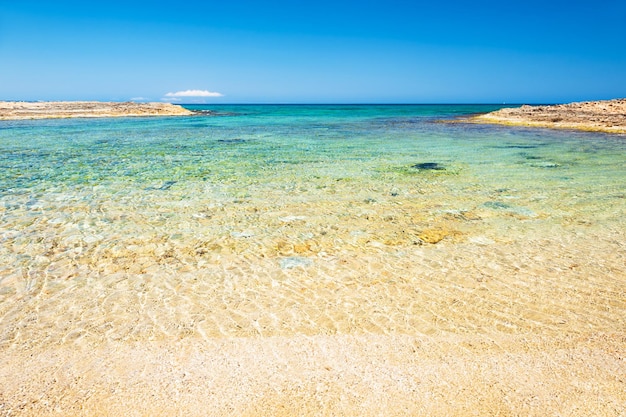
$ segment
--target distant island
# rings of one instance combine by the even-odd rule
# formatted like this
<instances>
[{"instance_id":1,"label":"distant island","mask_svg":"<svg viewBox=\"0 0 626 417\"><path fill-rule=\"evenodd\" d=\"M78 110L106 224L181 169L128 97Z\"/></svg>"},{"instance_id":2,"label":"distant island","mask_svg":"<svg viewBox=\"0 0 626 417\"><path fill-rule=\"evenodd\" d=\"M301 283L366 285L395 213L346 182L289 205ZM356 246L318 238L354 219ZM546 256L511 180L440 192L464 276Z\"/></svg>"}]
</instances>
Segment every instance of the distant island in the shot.
<instances>
[{"instance_id":1,"label":"distant island","mask_svg":"<svg viewBox=\"0 0 626 417\"><path fill-rule=\"evenodd\" d=\"M57 118L88 118L121 117L169 116L178 116L191 115L195 113L180 106L168 103L151 102L153 103L117 102L77 101L37 102L14 102L0 101L0 120L52 119Z\"/></svg>"},{"instance_id":2,"label":"distant island","mask_svg":"<svg viewBox=\"0 0 626 417\"><path fill-rule=\"evenodd\" d=\"M526 105L516 108L504 108L500 110L474 117L470 121L480 123L491 123L518 126L527 126L572 129L613 133L626 133L626 98L612 100L581 102L560 105L540 106L532 106Z\"/></svg>"}]
</instances>

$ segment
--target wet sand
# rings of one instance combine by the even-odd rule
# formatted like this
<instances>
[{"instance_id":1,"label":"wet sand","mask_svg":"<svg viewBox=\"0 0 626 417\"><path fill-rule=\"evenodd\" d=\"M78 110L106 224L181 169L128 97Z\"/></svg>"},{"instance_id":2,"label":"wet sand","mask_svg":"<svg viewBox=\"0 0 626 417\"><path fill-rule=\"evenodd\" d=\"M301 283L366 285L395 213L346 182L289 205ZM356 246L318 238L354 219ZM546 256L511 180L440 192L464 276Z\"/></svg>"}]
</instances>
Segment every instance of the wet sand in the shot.
<instances>
[{"instance_id":1,"label":"wet sand","mask_svg":"<svg viewBox=\"0 0 626 417\"><path fill-rule=\"evenodd\" d=\"M0 102L0 120L48 119L57 118L85 118L108 117L126 117L149 116L190 115L194 113L180 106L169 103L146 103L124 102L95 102L78 101L74 102Z\"/></svg>"},{"instance_id":2,"label":"wet sand","mask_svg":"<svg viewBox=\"0 0 626 417\"><path fill-rule=\"evenodd\" d=\"M611 133L626 133L626 99L615 99L613 100L583 102L546 106L530 106L526 105L516 108L506 108L472 118L471 121L478 123L492 123L517 126L528 126L596 131Z\"/></svg>"},{"instance_id":3,"label":"wet sand","mask_svg":"<svg viewBox=\"0 0 626 417\"><path fill-rule=\"evenodd\" d=\"M557 415L580 416L624 416L626 400L624 389L624 335L610 335L572 336L559 338L516 336L507 337L463 336L353 335L218 339L202 341L148 342L85 348L61 347L40 352L18 369L6 357L2 357L2 385L7 388L0 395L2 415L47 416L183 416L380 416ZM8 370L15 371L6 385Z\"/></svg>"}]
</instances>

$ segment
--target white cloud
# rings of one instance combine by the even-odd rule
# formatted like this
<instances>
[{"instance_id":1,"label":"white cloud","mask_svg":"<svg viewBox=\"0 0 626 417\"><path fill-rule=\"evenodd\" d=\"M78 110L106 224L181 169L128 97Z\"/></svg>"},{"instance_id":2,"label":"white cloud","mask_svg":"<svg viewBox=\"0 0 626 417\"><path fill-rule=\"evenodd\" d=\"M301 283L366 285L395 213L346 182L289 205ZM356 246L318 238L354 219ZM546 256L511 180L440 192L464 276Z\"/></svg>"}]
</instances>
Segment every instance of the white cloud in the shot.
<instances>
[{"instance_id":1,"label":"white cloud","mask_svg":"<svg viewBox=\"0 0 626 417\"><path fill-rule=\"evenodd\" d=\"M216 92L212 92L205 90L184 90L186 91L171 92L165 93L165 97L169 98L184 97L222 97L223 94Z\"/></svg>"},{"instance_id":2,"label":"white cloud","mask_svg":"<svg viewBox=\"0 0 626 417\"><path fill-rule=\"evenodd\" d=\"M134 97L129 100L131 101L149 101L149 98L141 97Z\"/></svg>"}]
</instances>

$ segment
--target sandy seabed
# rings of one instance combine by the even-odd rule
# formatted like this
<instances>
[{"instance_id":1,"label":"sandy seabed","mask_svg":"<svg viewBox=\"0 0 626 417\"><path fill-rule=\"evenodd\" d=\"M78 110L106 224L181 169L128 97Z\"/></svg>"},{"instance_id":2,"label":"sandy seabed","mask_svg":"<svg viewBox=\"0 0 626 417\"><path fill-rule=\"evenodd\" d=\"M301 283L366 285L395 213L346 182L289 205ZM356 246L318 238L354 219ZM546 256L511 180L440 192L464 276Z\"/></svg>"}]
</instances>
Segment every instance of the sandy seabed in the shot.
<instances>
[{"instance_id":1,"label":"sandy seabed","mask_svg":"<svg viewBox=\"0 0 626 417\"><path fill-rule=\"evenodd\" d=\"M427 179L335 181L330 186L295 167L289 187L260 185L243 196L208 205L210 190L163 186L141 190L122 187L109 194L103 186L64 191L47 190L32 201L29 195L5 198L0 208L0 413L4 416L469 416L626 416L626 239L621 182L593 184L602 192L530 185L523 174L512 189L502 190L499 178L487 186L485 177L467 178L434 172ZM550 163L536 170L555 170Z\"/></svg>"},{"instance_id":2,"label":"sandy seabed","mask_svg":"<svg viewBox=\"0 0 626 417\"><path fill-rule=\"evenodd\" d=\"M556 239L545 236L514 242L494 242L479 236L468 242L441 241L436 244L382 246L363 241L311 255L312 248L282 246L275 249L292 261L305 254L315 263L281 267L275 258L255 257L235 246L194 269L172 261L186 249L173 246L160 255L160 264L135 273L114 271L122 265L110 259L99 259L106 274L88 273L79 260L53 263L48 276L32 274L14 285L13 304L2 309L3 341L0 356L0 414L8 416L191 416L300 415L409 416L524 415L623 416L626 412L625 232L616 230L611 234L587 235L595 244L582 244L576 233ZM140 268L146 257L127 259L125 269ZM82 268L83 276L72 276Z\"/></svg>"}]
</instances>

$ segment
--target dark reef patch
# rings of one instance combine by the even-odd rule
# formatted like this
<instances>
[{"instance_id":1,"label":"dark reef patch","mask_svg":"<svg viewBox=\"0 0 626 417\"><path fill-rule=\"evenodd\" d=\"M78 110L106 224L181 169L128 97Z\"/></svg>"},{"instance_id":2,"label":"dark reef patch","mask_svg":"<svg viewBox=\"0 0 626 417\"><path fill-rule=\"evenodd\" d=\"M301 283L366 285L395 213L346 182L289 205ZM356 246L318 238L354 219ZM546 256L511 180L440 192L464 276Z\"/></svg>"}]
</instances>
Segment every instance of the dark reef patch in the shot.
<instances>
[{"instance_id":1,"label":"dark reef patch","mask_svg":"<svg viewBox=\"0 0 626 417\"><path fill-rule=\"evenodd\" d=\"M217 140L218 143L231 144L238 144L248 142L244 139L240 138L230 138L228 139L221 139Z\"/></svg>"},{"instance_id":2,"label":"dark reef patch","mask_svg":"<svg viewBox=\"0 0 626 417\"><path fill-rule=\"evenodd\" d=\"M436 162L425 162L423 163L419 163L411 166L411 168L417 169L420 170L427 170L442 171L446 169L444 166Z\"/></svg>"},{"instance_id":3,"label":"dark reef patch","mask_svg":"<svg viewBox=\"0 0 626 417\"><path fill-rule=\"evenodd\" d=\"M532 145L514 144L506 144L508 145L495 146L495 148L504 149L532 149L537 148L540 146L538 145Z\"/></svg>"}]
</instances>

